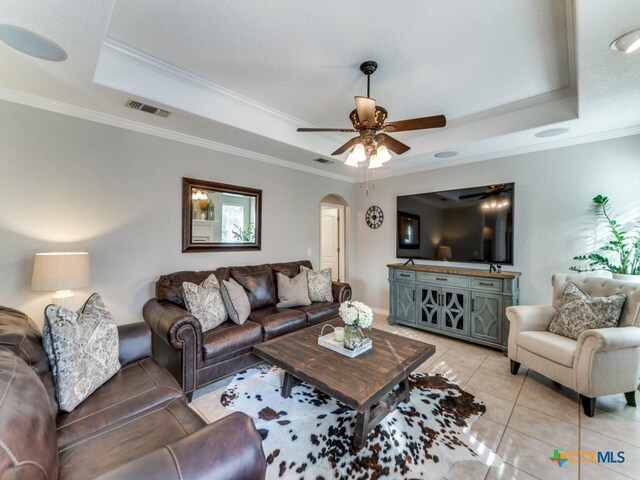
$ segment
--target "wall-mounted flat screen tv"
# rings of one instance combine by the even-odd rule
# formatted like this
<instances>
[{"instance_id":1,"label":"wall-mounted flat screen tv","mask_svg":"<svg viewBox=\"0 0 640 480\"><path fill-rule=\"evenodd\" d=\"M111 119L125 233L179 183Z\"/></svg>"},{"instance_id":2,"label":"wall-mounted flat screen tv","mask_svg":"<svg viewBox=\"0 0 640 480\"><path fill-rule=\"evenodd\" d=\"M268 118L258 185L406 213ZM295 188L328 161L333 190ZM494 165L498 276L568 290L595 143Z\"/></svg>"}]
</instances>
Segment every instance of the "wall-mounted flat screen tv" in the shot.
<instances>
[{"instance_id":1,"label":"wall-mounted flat screen tv","mask_svg":"<svg viewBox=\"0 0 640 480\"><path fill-rule=\"evenodd\" d=\"M401 196L397 196L397 258L406 258L477 263L513 264L513 241L514 183L506 183L451 190Z\"/></svg>"}]
</instances>

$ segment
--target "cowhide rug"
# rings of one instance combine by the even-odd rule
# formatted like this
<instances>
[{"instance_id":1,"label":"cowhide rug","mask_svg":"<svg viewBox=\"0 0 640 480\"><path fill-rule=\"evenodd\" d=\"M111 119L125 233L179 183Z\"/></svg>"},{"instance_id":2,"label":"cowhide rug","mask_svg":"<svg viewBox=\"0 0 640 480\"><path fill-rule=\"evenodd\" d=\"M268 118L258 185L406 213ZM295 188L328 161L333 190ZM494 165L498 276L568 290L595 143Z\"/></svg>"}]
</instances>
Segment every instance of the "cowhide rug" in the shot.
<instances>
[{"instance_id":1,"label":"cowhide rug","mask_svg":"<svg viewBox=\"0 0 640 480\"><path fill-rule=\"evenodd\" d=\"M264 365L236 374L222 396L221 401L227 409L244 412L252 417L263 439L263 448L268 461L267 478L324 479L400 479L415 478L440 479L457 461L478 460L488 465L501 463L500 459L486 447L475 452L471 447L469 428L486 409L482 403L440 374L414 374L410 375L411 399L386 417L370 434L366 445L359 451L352 446L356 415L354 411L327 395L304 383L293 388L292 395L284 400L280 394L283 372L275 366Z\"/></svg>"}]
</instances>

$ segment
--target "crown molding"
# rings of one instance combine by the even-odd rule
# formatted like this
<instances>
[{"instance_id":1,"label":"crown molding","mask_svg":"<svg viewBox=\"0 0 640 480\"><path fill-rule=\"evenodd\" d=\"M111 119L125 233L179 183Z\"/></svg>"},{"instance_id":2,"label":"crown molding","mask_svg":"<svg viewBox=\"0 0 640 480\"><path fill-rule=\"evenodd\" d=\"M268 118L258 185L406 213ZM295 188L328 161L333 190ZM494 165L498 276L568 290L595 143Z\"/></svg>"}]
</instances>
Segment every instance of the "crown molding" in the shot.
<instances>
[{"instance_id":1,"label":"crown molding","mask_svg":"<svg viewBox=\"0 0 640 480\"><path fill-rule=\"evenodd\" d=\"M315 168L252 151L210 140L154 126L74 105L61 102L47 98L26 93L0 86L0 99L10 102L86 120L178 142L267 163L349 183L357 183L356 179L348 176Z\"/></svg>"},{"instance_id":2,"label":"crown molding","mask_svg":"<svg viewBox=\"0 0 640 480\"><path fill-rule=\"evenodd\" d=\"M520 155L524 154L556 149L571 146L596 142L640 134L640 125L619 129L582 135L519 147L511 148L499 151L452 160L451 159L443 160L422 166L410 167L391 171L376 173L378 179L397 177L426 171L452 167L488 160Z\"/></svg>"},{"instance_id":3,"label":"crown molding","mask_svg":"<svg viewBox=\"0 0 640 480\"><path fill-rule=\"evenodd\" d=\"M172 79L230 99L238 104L261 111L290 123L293 127L306 127L313 128L317 126L252 99L188 71L150 55L142 51L129 46L107 36L103 41L102 49L107 53L117 56L158 74ZM322 135L333 140L344 140L341 136L325 132L317 132Z\"/></svg>"}]
</instances>

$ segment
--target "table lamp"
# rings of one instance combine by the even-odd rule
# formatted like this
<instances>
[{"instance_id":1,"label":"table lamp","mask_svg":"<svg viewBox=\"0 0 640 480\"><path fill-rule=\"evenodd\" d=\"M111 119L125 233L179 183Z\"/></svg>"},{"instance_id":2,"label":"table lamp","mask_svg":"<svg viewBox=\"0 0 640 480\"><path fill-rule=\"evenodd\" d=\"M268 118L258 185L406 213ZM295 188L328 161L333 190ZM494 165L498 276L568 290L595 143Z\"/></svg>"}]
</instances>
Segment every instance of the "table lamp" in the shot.
<instances>
[{"instance_id":1,"label":"table lamp","mask_svg":"<svg viewBox=\"0 0 640 480\"><path fill-rule=\"evenodd\" d=\"M51 253L36 253L34 261L31 289L37 291L56 291L52 298L52 303L71 310L76 310L75 297L71 289L81 288L90 285L89 253L85 252L55 252Z\"/></svg>"},{"instance_id":2,"label":"table lamp","mask_svg":"<svg viewBox=\"0 0 640 480\"><path fill-rule=\"evenodd\" d=\"M446 261L452 258L452 251L450 247L446 246L439 246L437 252L437 258L441 260Z\"/></svg>"}]
</instances>

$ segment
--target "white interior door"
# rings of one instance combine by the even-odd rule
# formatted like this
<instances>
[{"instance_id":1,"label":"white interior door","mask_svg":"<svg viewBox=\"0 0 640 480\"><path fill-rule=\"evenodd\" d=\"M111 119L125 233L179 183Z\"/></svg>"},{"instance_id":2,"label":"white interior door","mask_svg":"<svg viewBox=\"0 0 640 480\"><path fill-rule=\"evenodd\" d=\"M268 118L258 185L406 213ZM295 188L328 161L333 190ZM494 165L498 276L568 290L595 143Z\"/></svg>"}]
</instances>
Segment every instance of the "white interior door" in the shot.
<instances>
[{"instance_id":1,"label":"white interior door","mask_svg":"<svg viewBox=\"0 0 640 480\"><path fill-rule=\"evenodd\" d=\"M332 281L339 281L342 275L340 261L340 238L341 234L340 229L340 207L334 206L322 206L321 213L321 233L320 260L321 268L332 268Z\"/></svg>"}]
</instances>

